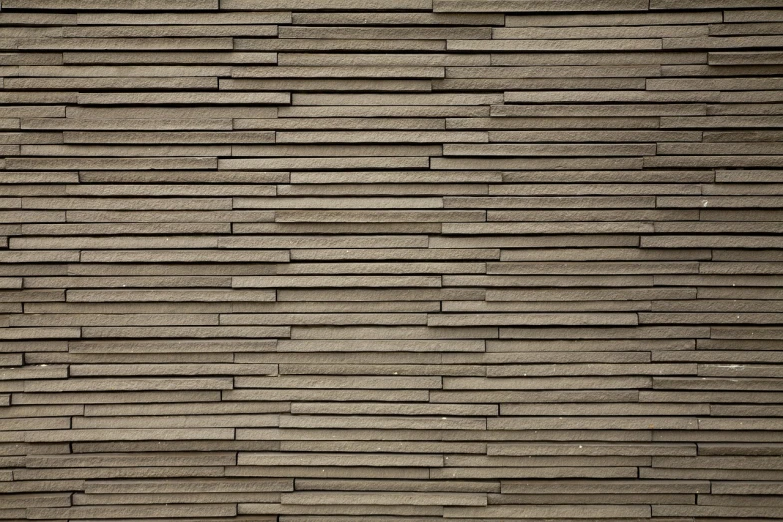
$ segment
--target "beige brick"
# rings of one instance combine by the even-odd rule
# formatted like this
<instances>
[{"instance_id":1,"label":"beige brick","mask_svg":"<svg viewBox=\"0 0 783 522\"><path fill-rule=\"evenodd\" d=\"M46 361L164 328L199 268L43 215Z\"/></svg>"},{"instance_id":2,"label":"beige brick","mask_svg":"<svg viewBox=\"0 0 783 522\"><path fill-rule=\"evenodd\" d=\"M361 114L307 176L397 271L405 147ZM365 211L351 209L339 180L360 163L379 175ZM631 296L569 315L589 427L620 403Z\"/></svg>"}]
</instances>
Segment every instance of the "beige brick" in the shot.
<instances>
[{"instance_id":1,"label":"beige brick","mask_svg":"<svg viewBox=\"0 0 783 522\"><path fill-rule=\"evenodd\" d=\"M284 197L268 198L246 198L240 197L234 198L233 207L237 209L251 209L255 208L264 209L342 209L435 209L444 207L443 199L439 197L401 197L397 198L385 197L333 197L327 199L316 197L297 197L288 198Z\"/></svg>"},{"instance_id":2,"label":"beige brick","mask_svg":"<svg viewBox=\"0 0 783 522\"><path fill-rule=\"evenodd\" d=\"M139 37L150 38L183 37L230 37L237 36L264 37L277 36L278 31L277 26L260 24L219 26L213 25L194 25L121 25L99 26L85 25L63 28L63 37L94 38L108 38L126 37L135 38Z\"/></svg>"},{"instance_id":3,"label":"beige brick","mask_svg":"<svg viewBox=\"0 0 783 522\"><path fill-rule=\"evenodd\" d=\"M623 51L660 50L664 48L661 39L653 38L649 39L612 39L578 40L553 39L547 40L542 39L530 40L484 40L450 39L447 43L447 49L455 51L482 51L486 52L509 51L581 51L606 51L619 50Z\"/></svg>"},{"instance_id":4,"label":"beige brick","mask_svg":"<svg viewBox=\"0 0 783 522\"><path fill-rule=\"evenodd\" d=\"M654 155L656 151L656 146L643 144L637 145L605 145L599 144L549 145L503 144L470 145L458 144L444 144L443 149L444 156L631 156Z\"/></svg>"},{"instance_id":5,"label":"beige brick","mask_svg":"<svg viewBox=\"0 0 783 522\"><path fill-rule=\"evenodd\" d=\"M582 14L578 13L506 16L506 27L562 27L617 26L643 26L687 24L699 24L720 23L724 20L720 12L708 11L701 12L693 11L692 12L620 13L596 13Z\"/></svg>"},{"instance_id":6,"label":"beige brick","mask_svg":"<svg viewBox=\"0 0 783 522\"><path fill-rule=\"evenodd\" d=\"M22 89L88 89L92 88L119 89L123 88L130 89L214 89L217 83L214 78L199 78L194 78L76 78L20 78L6 79L4 83L5 88Z\"/></svg>"},{"instance_id":7,"label":"beige brick","mask_svg":"<svg viewBox=\"0 0 783 522\"><path fill-rule=\"evenodd\" d=\"M389 66L408 66L431 67L458 66L490 66L490 55L484 55L419 54L340 54L336 53L319 56L306 53L284 53L279 56L278 61L279 66L342 66L381 66L385 68ZM322 17L330 15L319 14L310 16ZM349 13L344 13L338 16L349 17Z\"/></svg>"},{"instance_id":8,"label":"beige brick","mask_svg":"<svg viewBox=\"0 0 783 522\"><path fill-rule=\"evenodd\" d=\"M398 286L427 287L437 287L441 285L440 276L396 276L392 277L378 276L353 276L344 275L340 276L273 276L251 277L234 277L231 285L235 288L262 287L394 287Z\"/></svg>"},{"instance_id":9,"label":"beige brick","mask_svg":"<svg viewBox=\"0 0 783 522\"><path fill-rule=\"evenodd\" d=\"M361 118L346 118L288 119L267 118L267 119L233 119L235 129L272 129L280 131L293 130L315 130L319 129L336 130L405 130L409 129L422 130L441 130L445 128L445 122L442 120L426 118L391 118L368 120ZM339 85L349 84L354 80L340 80ZM379 81L373 80L371 85L377 85ZM329 173L335 175L338 173Z\"/></svg>"},{"instance_id":10,"label":"beige brick","mask_svg":"<svg viewBox=\"0 0 783 522\"><path fill-rule=\"evenodd\" d=\"M18 48L26 50L122 50L130 51L135 50L170 50L183 49L192 50L215 49L232 49L232 39L223 37L209 38L156 38L152 39L142 38L72 38L65 37L59 38L24 39L18 41Z\"/></svg>"},{"instance_id":11,"label":"beige brick","mask_svg":"<svg viewBox=\"0 0 783 522\"><path fill-rule=\"evenodd\" d=\"M656 102L715 102L719 100L718 93L711 91L627 91L620 90L609 91L571 91L514 92L505 92L504 97L505 103L560 103L589 102L593 103L602 102L643 102L647 103Z\"/></svg>"},{"instance_id":12,"label":"beige brick","mask_svg":"<svg viewBox=\"0 0 783 522\"><path fill-rule=\"evenodd\" d=\"M21 120L21 129L70 130L105 130L109 131L120 130L140 131L149 130L163 131L168 130L198 130L202 131L213 130L232 130L232 123L230 119L209 119L205 120L189 119L160 120L144 119L92 119L37 118Z\"/></svg>"},{"instance_id":13,"label":"beige brick","mask_svg":"<svg viewBox=\"0 0 783 522\"><path fill-rule=\"evenodd\" d=\"M155 9L161 6L157 2L149 0L120 0L116 1L96 0L7 0L6 7L12 9L18 8L37 9L79 9L102 10L108 9L115 10L142 10ZM166 8L174 10L208 10L217 9L217 0L179 0Z\"/></svg>"},{"instance_id":14,"label":"beige brick","mask_svg":"<svg viewBox=\"0 0 783 522\"><path fill-rule=\"evenodd\" d=\"M335 158L321 157L319 158L273 158L221 159L217 160L218 169L297 170L322 169L354 169L377 168L391 169L396 168L429 168L429 157L341 157Z\"/></svg>"},{"instance_id":15,"label":"beige brick","mask_svg":"<svg viewBox=\"0 0 783 522\"><path fill-rule=\"evenodd\" d=\"M394 105L432 106L443 105L488 105L502 103L502 95L496 94L434 94L317 94L295 94L292 99L293 105L313 105L318 106L327 105L379 105L383 106Z\"/></svg>"},{"instance_id":16,"label":"beige brick","mask_svg":"<svg viewBox=\"0 0 783 522\"><path fill-rule=\"evenodd\" d=\"M212 169L217 168L217 159L213 158L187 157L130 158L82 157L58 157L56 158L9 158L6 162L6 168L16 170L51 170L55 169L76 170L116 170L139 169Z\"/></svg>"},{"instance_id":17,"label":"beige brick","mask_svg":"<svg viewBox=\"0 0 783 522\"><path fill-rule=\"evenodd\" d=\"M549 28L532 27L516 28L493 28L493 38L502 39L552 39L562 37L570 39L595 39L616 38L620 39L649 38L672 38L707 36L709 27L705 25L649 25L643 24L639 26L625 27L570 27L564 35L562 28L555 27Z\"/></svg>"},{"instance_id":18,"label":"beige brick","mask_svg":"<svg viewBox=\"0 0 783 522\"><path fill-rule=\"evenodd\" d=\"M504 0L500 1L480 0L434 0L433 8L435 12L494 12L515 11L519 12L532 11L568 11L577 9L587 11L610 11L620 9L626 11L640 10L644 11L648 9L648 5L642 0L621 0L617 1L607 0L588 0L583 2L574 0L566 0L555 3L539 0Z\"/></svg>"},{"instance_id":19,"label":"beige brick","mask_svg":"<svg viewBox=\"0 0 783 522\"><path fill-rule=\"evenodd\" d=\"M320 13L293 13L293 23L300 25L359 25L368 23L383 24L430 25L503 25L503 14L451 14L396 12L348 12L334 13L322 12Z\"/></svg>"},{"instance_id":20,"label":"beige brick","mask_svg":"<svg viewBox=\"0 0 783 522\"><path fill-rule=\"evenodd\" d=\"M279 35L281 39L305 38L354 39L384 40L393 38L406 39L432 39L436 40L453 39L489 39L491 35L491 29L487 27L433 27L419 28L397 27L390 28L382 27L323 27L301 26L285 26L280 28Z\"/></svg>"},{"instance_id":21,"label":"beige brick","mask_svg":"<svg viewBox=\"0 0 783 522\"><path fill-rule=\"evenodd\" d=\"M62 52L62 62L71 66L67 68L57 67L39 67L35 69L36 76L68 76L68 70L72 69L88 76L113 76L119 74L131 76L230 76L231 65L236 63L273 64L277 63L277 53L251 52L235 52L227 51L177 51L166 53L151 51L142 51L130 52L118 51L97 53L83 52ZM98 65L87 66L69 65L73 64L102 64L108 62L118 64L130 64L121 68ZM183 65L131 65L136 63L155 64L173 62ZM206 64L218 64L212 66Z\"/></svg>"},{"instance_id":22,"label":"beige brick","mask_svg":"<svg viewBox=\"0 0 783 522\"><path fill-rule=\"evenodd\" d=\"M297 39L293 38L277 39L251 39L235 38L234 43L235 50L290 51L329 51L333 50L346 51L369 51L377 53L383 51L441 51L446 49L446 42L442 40L413 39L409 40L401 39L364 40L360 39L335 39L323 40L315 38L309 38Z\"/></svg>"},{"instance_id":23,"label":"beige brick","mask_svg":"<svg viewBox=\"0 0 783 522\"><path fill-rule=\"evenodd\" d=\"M141 105L148 104L175 104L179 103L194 104L290 104L290 95L286 93L200 93L196 92L180 93L170 93L160 92L158 93L80 93L78 103L85 105L137 104Z\"/></svg>"},{"instance_id":24,"label":"beige brick","mask_svg":"<svg viewBox=\"0 0 783 522\"><path fill-rule=\"evenodd\" d=\"M326 236L260 236L256 237L223 237L218 239L218 247L232 249L236 248L265 249L342 249L365 248L427 248L427 236L336 236L332 237Z\"/></svg>"},{"instance_id":25,"label":"beige brick","mask_svg":"<svg viewBox=\"0 0 783 522\"><path fill-rule=\"evenodd\" d=\"M277 9L305 10L337 9L344 10L353 10L357 9L368 10L384 10L388 8L388 3L382 0L359 1L355 0L296 0L290 1L272 0L264 3L264 8L271 10ZM221 0L220 8L230 10L244 10L255 11L259 6L255 0ZM429 10L432 6L432 0L402 0L394 5L397 9L412 10Z\"/></svg>"},{"instance_id":26,"label":"beige brick","mask_svg":"<svg viewBox=\"0 0 783 522\"><path fill-rule=\"evenodd\" d=\"M448 143L452 142L467 143L484 143L488 141L487 134L482 132L434 132L420 131L416 132L408 131L373 131L369 132L276 132L276 139L277 143L366 143L370 142L391 143L397 142L410 143Z\"/></svg>"},{"instance_id":27,"label":"beige brick","mask_svg":"<svg viewBox=\"0 0 783 522\"><path fill-rule=\"evenodd\" d=\"M271 132L144 132L64 132L63 137L64 143L202 143L206 144L229 143L275 143L275 133Z\"/></svg>"},{"instance_id":28,"label":"beige brick","mask_svg":"<svg viewBox=\"0 0 783 522\"><path fill-rule=\"evenodd\" d=\"M395 91L430 92L432 87L430 80L416 79L393 79L357 78L344 79L298 78L232 79L222 79L218 79L220 90L249 90L274 91L284 90L295 91L315 91L319 90L342 91Z\"/></svg>"},{"instance_id":29,"label":"beige brick","mask_svg":"<svg viewBox=\"0 0 783 522\"><path fill-rule=\"evenodd\" d=\"M518 157L514 158L472 158L468 159L455 157L436 157L430 159L431 168L436 169L493 170L522 170L529 169L533 170L548 169L572 169L576 168L595 169L640 169L643 165L642 157L638 157L576 158L543 157L533 158Z\"/></svg>"},{"instance_id":30,"label":"beige brick","mask_svg":"<svg viewBox=\"0 0 783 522\"><path fill-rule=\"evenodd\" d=\"M692 121L704 120L708 118L659 118L646 116L630 118L598 117L559 117L555 118L545 117L516 117L486 118L482 116L466 118L458 117L446 119L446 129L510 129L514 130L525 129L565 129L569 130L580 129L658 129L660 119L675 121L679 120ZM683 127L684 125L665 126L660 124L660 127ZM696 128L700 125L692 125Z\"/></svg>"},{"instance_id":31,"label":"beige brick","mask_svg":"<svg viewBox=\"0 0 783 522\"><path fill-rule=\"evenodd\" d=\"M138 119L223 119L239 117L254 118L274 118L277 114L277 109L273 107L256 107L252 106L200 107L141 107L67 107L66 112L67 118L86 119L115 119L119 118Z\"/></svg>"},{"instance_id":32,"label":"beige brick","mask_svg":"<svg viewBox=\"0 0 783 522\"><path fill-rule=\"evenodd\" d=\"M67 66L20 66L19 71L21 76L41 78L66 78L72 77L83 78L110 78L125 77L129 78L172 77L186 76L191 77L204 77L230 74L230 67L217 65L218 66L200 65L193 66L179 65L168 66L148 65L128 65L123 67L100 65L110 58L116 62L122 62L125 55L121 53L116 53L109 55L104 54L104 59L97 65L84 66L80 65L71 65L71 63L81 63L79 53L65 53L70 61ZM182 63L188 63L187 58L195 54L194 58L201 58L203 53L188 53L181 56ZM121 54L115 57L114 54Z\"/></svg>"},{"instance_id":33,"label":"beige brick","mask_svg":"<svg viewBox=\"0 0 783 522\"><path fill-rule=\"evenodd\" d=\"M445 74L443 67L371 67L359 66L353 67L349 66L317 67L277 66L279 67L234 67L231 74L233 78L443 78Z\"/></svg>"},{"instance_id":34,"label":"beige brick","mask_svg":"<svg viewBox=\"0 0 783 522\"><path fill-rule=\"evenodd\" d=\"M682 2L677 2L674 0L651 0L650 5L650 9L684 8L707 9L712 9L716 8L723 9L755 7L779 7L773 0L731 0L724 2L713 0L686 0Z\"/></svg>"},{"instance_id":35,"label":"beige brick","mask_svg":"<svg viewBox=\"0 0 783 522\"><path fill-rule=\"evenodd\" d=\"M274 24L291 22L291 13L280 11L262 12L239 13L229 12L193 13L171 12L145 13L102 13L82 12L76 13L76 23L80 25L190 25L204 24L225 25L250 24Z\"/></svg>"}]
</instances>

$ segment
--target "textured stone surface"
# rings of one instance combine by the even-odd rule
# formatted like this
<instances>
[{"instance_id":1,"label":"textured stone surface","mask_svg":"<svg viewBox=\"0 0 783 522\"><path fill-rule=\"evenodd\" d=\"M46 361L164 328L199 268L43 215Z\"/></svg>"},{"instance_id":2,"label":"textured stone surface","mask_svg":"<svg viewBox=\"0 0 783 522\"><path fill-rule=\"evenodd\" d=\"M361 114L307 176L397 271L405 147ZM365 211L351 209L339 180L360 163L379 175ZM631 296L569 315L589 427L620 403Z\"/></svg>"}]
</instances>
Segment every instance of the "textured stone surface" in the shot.
<instances>
[{"instance_id":1,"label":"textured stone surface","mask_svg":"<svg viewBox=\"0 0 783 522\"><path fill-rule=\"evenodd\" d=\"M783 79L783 4L771 0L3 0L0 23L0 520L60 520L297 522L570 521L587 520L685 522L778 520L783 506L783 289Z\"/></svg>"}]
</instances>

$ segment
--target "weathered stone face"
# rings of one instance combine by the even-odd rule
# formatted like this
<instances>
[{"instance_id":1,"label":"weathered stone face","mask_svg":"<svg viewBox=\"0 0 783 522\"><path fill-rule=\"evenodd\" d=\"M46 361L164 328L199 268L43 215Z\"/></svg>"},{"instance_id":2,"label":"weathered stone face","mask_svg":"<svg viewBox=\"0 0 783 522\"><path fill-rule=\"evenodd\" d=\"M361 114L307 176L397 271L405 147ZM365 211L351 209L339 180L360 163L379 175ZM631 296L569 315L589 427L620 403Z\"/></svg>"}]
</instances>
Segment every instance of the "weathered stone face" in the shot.
<instances>
[{"instance_id":1,"label":"weathered stone face","mask_svg":"<svg viewBox=\"0 0 783 522\"><path fill-rule=\"evenodd\" d=\"M782 0L0 0L0 520L347 522L658 520L664 522L780 520L783 507L783 239L783 4Z\"/></svg>"}]
</instances>

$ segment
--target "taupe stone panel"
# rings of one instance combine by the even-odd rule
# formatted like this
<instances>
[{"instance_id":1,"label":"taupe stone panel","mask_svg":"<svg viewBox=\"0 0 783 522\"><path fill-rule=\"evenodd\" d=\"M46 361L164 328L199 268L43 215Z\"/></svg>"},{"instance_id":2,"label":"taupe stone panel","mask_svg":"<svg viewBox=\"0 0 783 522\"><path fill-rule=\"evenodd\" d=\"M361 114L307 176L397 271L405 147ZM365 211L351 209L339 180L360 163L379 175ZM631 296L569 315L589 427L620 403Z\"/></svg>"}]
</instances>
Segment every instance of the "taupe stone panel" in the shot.
<instances>
[{"instance_id":1,"label":"taupe stone panel","mask_svg":"<svg viewBox=\"0 0 783 522\"><path fill-rule=\"evenodd\" d=\"M351 522L658 520L662 522L778 520L783 507L783 420L783 240L783 79L783 5L772 0L3 0L0 21L0 519L16 520Z\"/></svg>"}]
</instances>

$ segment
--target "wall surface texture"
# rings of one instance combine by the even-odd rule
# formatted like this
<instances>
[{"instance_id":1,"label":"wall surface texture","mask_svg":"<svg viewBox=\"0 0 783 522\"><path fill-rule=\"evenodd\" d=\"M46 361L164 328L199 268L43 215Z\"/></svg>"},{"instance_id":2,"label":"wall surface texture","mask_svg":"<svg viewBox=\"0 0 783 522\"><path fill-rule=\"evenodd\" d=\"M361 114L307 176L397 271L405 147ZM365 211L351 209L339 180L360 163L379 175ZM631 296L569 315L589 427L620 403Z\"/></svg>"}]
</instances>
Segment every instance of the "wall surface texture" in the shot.
<instances>
[{"instance_id":1,"label":"wall surface texture","mask_svg":"<svg viewBox=\"0 0 783 522\"><path fill-rule=\"evenodd\" d=\"M267 522L608 521L702 522L783 520L783 0L0 0L0 520L231 520Z\"/></svg>"}]
</instances>

